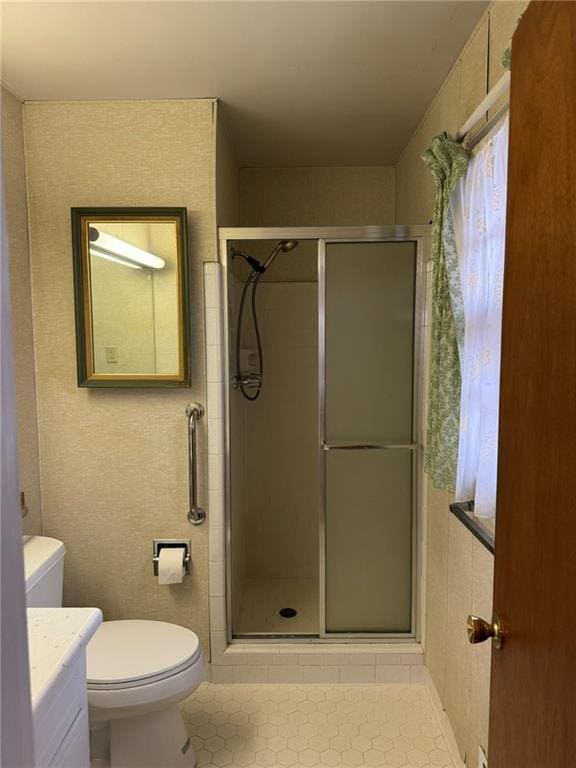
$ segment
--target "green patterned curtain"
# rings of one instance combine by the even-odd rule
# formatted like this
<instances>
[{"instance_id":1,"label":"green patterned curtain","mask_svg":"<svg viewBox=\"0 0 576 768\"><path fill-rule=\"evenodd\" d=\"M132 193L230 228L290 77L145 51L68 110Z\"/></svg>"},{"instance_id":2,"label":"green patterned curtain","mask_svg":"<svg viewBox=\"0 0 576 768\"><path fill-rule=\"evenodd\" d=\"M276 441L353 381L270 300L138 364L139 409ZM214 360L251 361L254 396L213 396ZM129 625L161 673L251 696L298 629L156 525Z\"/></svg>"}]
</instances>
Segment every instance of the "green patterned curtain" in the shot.
<instances>
[{"instance_id":1,"label":"green patterned curtain","mask_svg":"<svg viewBox=\"0 0 576 768\"><path fill-rule=\"evenodd\" d=\"M465 173L468 163L468 154L465 148L443 132L434 139L422 157L434 177L436 192L432 231L433 280L432 295L432 339L427 438L425 458L425 468L437 489L454 490L455 486L458 446L461 379L459 350L462 346L464 334L464 319L458 269L458 263L453 224L449 201L458 179Z\"/></svg>"}]
</instances>

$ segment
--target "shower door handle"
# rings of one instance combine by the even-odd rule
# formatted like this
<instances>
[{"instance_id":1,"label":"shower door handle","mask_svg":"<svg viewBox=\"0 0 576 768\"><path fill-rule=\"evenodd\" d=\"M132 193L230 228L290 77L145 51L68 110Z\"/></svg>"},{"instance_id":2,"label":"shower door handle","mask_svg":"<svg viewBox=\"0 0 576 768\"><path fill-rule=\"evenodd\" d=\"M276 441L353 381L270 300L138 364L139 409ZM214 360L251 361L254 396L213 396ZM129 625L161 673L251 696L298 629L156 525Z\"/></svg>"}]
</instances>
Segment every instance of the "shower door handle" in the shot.
<instances>
[{"instance_id":1,"label":"shower door handle","mask_svg":"<svg viewBox=\"0 0 576 768\"><path fill-rule=\"evenodd\" d=\"M334 450L380 450L401 449L414 450L418 448L418 443L402 444L359 444L353 443L331 444L322 441L322 449L326 452Z\"/></svg>"}]
</instances>

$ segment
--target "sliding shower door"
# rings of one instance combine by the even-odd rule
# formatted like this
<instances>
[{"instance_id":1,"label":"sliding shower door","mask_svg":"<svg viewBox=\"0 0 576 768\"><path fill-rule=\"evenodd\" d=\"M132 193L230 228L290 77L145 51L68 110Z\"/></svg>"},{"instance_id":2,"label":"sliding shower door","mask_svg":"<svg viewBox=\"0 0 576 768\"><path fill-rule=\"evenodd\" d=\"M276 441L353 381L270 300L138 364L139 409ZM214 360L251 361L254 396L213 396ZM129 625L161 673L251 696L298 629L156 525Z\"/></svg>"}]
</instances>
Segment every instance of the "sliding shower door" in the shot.
<instances>
[{"instance_id":1,"label":"sliding shower door","mask_svg":"<svg viewBox=\"0 0 576 768\"><path fill-rule=\"evenodd\" d=\"M352 634L410 636L414 635L416 510L418 465L417 370L420 324L416 317L416 307L420 305L418 248L416 241L360 242L320 242L320 457L324 496L321 506L321 635L331 636Z\"/></svg>"}]
</instances>

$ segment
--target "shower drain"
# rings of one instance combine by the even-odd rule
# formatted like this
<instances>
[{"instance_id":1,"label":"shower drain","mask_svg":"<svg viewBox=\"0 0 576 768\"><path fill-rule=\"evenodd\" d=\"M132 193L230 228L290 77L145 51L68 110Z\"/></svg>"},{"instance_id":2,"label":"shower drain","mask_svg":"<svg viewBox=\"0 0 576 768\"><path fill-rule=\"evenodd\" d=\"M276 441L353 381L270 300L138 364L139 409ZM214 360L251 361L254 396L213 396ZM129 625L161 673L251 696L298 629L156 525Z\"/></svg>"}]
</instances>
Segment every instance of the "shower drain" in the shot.
<instances>
[{"instance_id":1,"label":"shower drain","mask_svg":"<svg viewBox=\"0 0 576 768\"><path fill-rule=\"evenodd\" d=\"M297 611L293 608L281 608L278 613L281 617L286 618L292 618L296 616L297 615Z\"/></svg>"}]
</instances>

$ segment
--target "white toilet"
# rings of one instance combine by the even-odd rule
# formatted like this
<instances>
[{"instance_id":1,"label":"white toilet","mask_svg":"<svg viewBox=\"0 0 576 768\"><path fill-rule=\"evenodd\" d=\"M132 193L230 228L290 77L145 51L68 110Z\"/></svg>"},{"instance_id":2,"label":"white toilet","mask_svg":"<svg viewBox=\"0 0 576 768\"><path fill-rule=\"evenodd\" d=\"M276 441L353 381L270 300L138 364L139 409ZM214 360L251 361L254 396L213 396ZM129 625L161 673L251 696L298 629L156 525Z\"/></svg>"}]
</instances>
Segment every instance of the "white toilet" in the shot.
<instances>
[{"instance_id":1,"label":"white toilet","mask_svg":"<svg viewBox=\"0 0 576 768\"><path fill-rule=\"evenodd\" d=\"M87 679L90 720L93 730L110 726L110 768L173 768L196 765L196 758L177 705L194 691L205 678L204 657L197 637L192 631L173 624L153 621L127 620L104 622L87 646ZM62 542L45 537L24 537L24 557L26 576L27 602L29 606L57 607L61 605L64 550Z\"/></svg>"}]
</instances>

